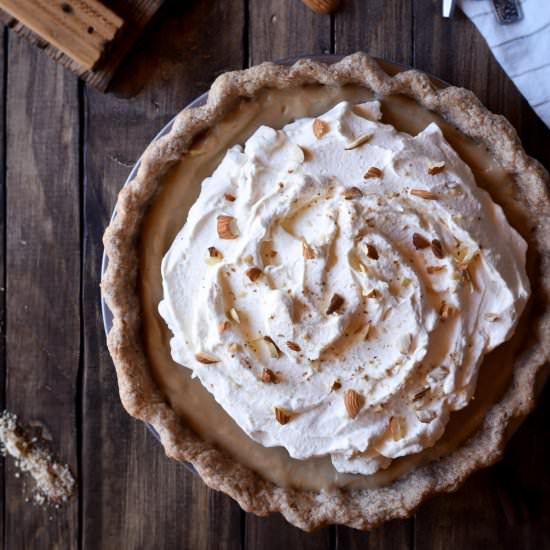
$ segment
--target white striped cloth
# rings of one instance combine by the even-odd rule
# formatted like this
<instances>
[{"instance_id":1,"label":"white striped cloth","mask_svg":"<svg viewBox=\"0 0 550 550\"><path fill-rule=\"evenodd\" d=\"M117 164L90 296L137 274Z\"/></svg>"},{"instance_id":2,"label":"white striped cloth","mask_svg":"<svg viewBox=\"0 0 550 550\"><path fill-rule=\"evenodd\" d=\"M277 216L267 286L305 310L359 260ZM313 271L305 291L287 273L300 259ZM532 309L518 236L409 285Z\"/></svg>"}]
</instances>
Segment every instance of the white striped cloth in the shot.
<instances>
[{"instance_id":1,"label":"white striped cloth","mask_svg":"<svg viewBox=\"0 0 550 550\"><path fill-rule=\"evenodd\" d=\"M459 5L484 37L497 60L541 119L550 127L550 0L520 0L524 16L521 21L507 25L499 25L490 0L459 0Z\"/></svg>"}]
</instances>

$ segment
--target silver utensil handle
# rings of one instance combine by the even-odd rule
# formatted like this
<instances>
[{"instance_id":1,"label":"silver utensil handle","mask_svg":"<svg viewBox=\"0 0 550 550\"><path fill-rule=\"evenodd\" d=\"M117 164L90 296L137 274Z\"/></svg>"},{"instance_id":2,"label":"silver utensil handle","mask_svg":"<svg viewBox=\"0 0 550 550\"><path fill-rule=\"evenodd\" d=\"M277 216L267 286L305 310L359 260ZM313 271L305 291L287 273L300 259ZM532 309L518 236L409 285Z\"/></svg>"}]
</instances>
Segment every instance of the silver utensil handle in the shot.
<instances>
[{"instance_id":1,"label":"silver utensil handle","mask_svg":"<svg viewBox=\"0 0 550 550\"><path fill-rule=\"evenodd\" d=\"M442 14L444 18L448 18L452 17L454 12L455 6L455 0L443 0L442 9Z\"/></svg>"}]
</instances>

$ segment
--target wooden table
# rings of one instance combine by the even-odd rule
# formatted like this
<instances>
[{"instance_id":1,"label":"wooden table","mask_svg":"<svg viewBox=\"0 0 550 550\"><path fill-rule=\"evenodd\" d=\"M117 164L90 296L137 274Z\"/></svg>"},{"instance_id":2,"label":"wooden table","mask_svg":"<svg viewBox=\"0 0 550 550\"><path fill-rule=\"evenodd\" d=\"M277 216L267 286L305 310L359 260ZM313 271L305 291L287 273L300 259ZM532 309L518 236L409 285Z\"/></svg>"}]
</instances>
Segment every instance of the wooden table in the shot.
<instances>
[{"instance_id":1,"label":"wooden table","mask_svg":"<svg viewBox=\"0 0 550 550\"><path fill-rule=\"evenodd\" d=\"M134 162L155 133L185 104L206 89L219 72L304 53L349 53L360 49L389 60L416 66L452 83L473 89L489 108L508 117L520 133L527 151L550 167L550 133L503 74L473 26L459 12L451 22L439 18L439 0L344 0L344 9L332 18L312 14L295 0L202 0L168 3L154 21L119 74L109 95L92 91L30 44L4 28L0 42L0 113L0 239L3 252L0 257L0 404L28 419L40 420L52 435L60 458L70 464L80 483L77 497L58 509L38 508L25 501L22 480L16 478L12 460L4 462L0 523L5 549L234 549L474 549L550 549L550 388L546 388L538 407L514 437L501 464L473 476L458 493L436 497L421 507L413 518L390 523L368 534L334 526L308 535L289 525L278 515L262 519L242 512L230 498L212 491L181 465L168 459L144 425L130 418L121 408L113 368L105 345L99 301L101 238L120 188Z\"/></svg>"}]
</instances>

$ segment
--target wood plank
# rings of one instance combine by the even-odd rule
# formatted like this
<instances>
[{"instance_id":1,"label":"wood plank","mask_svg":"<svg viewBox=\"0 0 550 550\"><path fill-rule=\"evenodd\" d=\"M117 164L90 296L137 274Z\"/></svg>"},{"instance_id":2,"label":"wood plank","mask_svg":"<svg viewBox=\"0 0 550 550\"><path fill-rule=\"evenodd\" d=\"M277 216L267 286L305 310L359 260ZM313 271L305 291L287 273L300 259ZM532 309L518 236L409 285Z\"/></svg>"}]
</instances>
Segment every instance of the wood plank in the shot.
<instances>
[{"instance_id":1,"label":"wood plank","mask_svg":"<svg viewBox=\"0 0 550 550\"><path fill-rule=\"evenodd\" d=\"M120 405L114 369L105 345L99 306L99 271L102 251L101 238L116 200L116 196L130 169L150 140L179 109L209 86L216 74L242 66L243 53L241 49L244 17L242 3L205 0L192 4L172 3L160 14L155 26L149 29L113 84L118 96L133 96L132 101L87 90L85 95L86 123L85 190L85 257L84 315L85 347L82 492L82 548L190 548L199 550L207 548L235 549L241 546L241 512L237 504L226 496L211 493L197 476L187 472L184 466L167 458L160 445L141 423L131 419Z\"/></svg>"},{"instance_id":2,"label":"wood plank","mask_svg":"<svg viewBox=\"0 0 550 550\"><path fill-rule=\"evenodd\" d=\"M9 13L46 41L54 46L87 70L93 69L108 46L122 26L123 20L110 10L96 0L81 0L73 5L66 2L53 3L48 0L0 0L0 7Z\"/></svg>"},{"instance_id":3,"label":"wood plank","mask_svg":"<svg viewBox=\"0 0 550 550\"><path fill-rule=\"evenodd\" d=\"M249 27L248 31L249 51L249 60L251 65L268 60L278 60L305 54L326 54L331 52L331 21L330 16L316 14L307 8L303 3L296 0L249 0ZM250 549L261 548L266 550L284 548L321 549L330 547L330 536L328 527L313 534L308 534L290 525L278 514L265 518L259 518L250 514L246 514L245 547Z\"/></svg>"},{"instance_id":4,"label":"wood plank","mask_svg":"<svg viewBox=\"0 0 550 550\"><path fill-rule=\"evenodd\" d=\"M6 353L7 363L6 406L25 420L39 421L51 436L59 459L69 463L73 473L77 474L77 445L75 402L80 349L80 323L79 300L80 278L80 238L78 148L79 129L77 79L45 57L23 39L9 34L9 68L6 105L8 133L6 146L7 176L6 180L7 232L7 298ZM21 479L16 479L13 463L7 460L5 477L6 507L5 548L76 548L78 537L78 502L76 498L59 508L34 506L26 501Z\"/></svg>"},{"instance_id":5,"label":"wood plank","mask_svg":"<svg viewBox=\"0 0 550 550\"><path fill-rule=\"evenodd\" d=\"M360 50L389 61L410 65L412 61L413 42L412 13L412 1L390 2L383 0L347 0L335 15L335 53L344 55Z\"/></svg>"},{"instance_id":6,"label":"wood plank","mask_svg":"<svg viewBox=\"0 0 550 550\"><path fill-rule=\"evenodd\" d=\"M547 445L541 449L540 441L548 440L548 428L542 424L542 413L537 411L512 441L502 464L476 475L457 493L438 497L422 506L416 516L416 547L437 549L450 548L538 548L549 547L548 530L550 511L547 468L543 465L548 463L549 453ZM457 85L472 89L490 109L507 117L518 130L525 143L527 151L548 165L547 151L550 147L550 132L534 114L495 61L481 36L459 10L451 21L441 19L431 3L415 0L415 66ZM535 494L540 508L534 518L522 518L521 514L529 507L521 496L527 488Z\"/></svg>"},{"instance_id":7,"label":"wood plank","mask_svg":"<svg viewBox=\"0 0 550 550\"><path fill-rule=\"evenodd\" d=\"M162 0L111 0L108 5L113 11L124 19L125 24L111 45L109 51L109 55L104 56L93 71L89 71L64 54L54 46L44 40L6 12L0 11L0 24L4 24L29 40L48 55L83 79L90 85L101 91L106 90L120 64L143 30L156 13L164 1Z\"/></svg>"},{"instance_id":8,"label":"wood plank","mask_svg":"<svg viewBox=\"0 0 550 550\"><path fill-rule=\"evenodd\" d=\"M249 0L249 27L248 31L249 49L249 64L253 65L265 61L273 61L301 55L314 54L329 54L332 48L331 43L331 29L330 16L317 14L306 7L303 3L296 0Z\"/></svg>"},{"instance_id":9,"label":"wood plank","mask_svg":"<svg viewBox=\"0 0 550 550\"><path fill-rule=\"evenodd\" d=\"M247 513L246 518L245 541L245 548L252 550L260 549L265 550L297 549L304 550L329 550L331 543L330 529L327 527L312 533L307 533L291 525L279 514L275 514L264 518L260 518Z\"/></svg>"},{"instance_id":10,"label":"wood plank","mask_svg":"<svg viewBox=\"0 0 550 550\"><path fill-rule=\"evenodd\" d=\"M343 3L342 9L335 14L335 53L343 55L361 50L380 58L398 63L411 64L413 48L412 19L412 2L388 2L384 0L349 0ZM388 548L405 549L410 548L414 530L414 520L396 520L367 533L340 526L336 528L336 546L337 550L360 549L384 549Z\"/></svg>"},{"instance_id":11,"label":"wood plank","mask_svg":"<svg viewBox=\"0 0 550 550\"><path fill-rule=\"evenodd\" d=\"M5 406L5 380L6 368L5 359L5 320L6 315L5 290L6 283L5 260L6 253L5 230L5 196L6 192L5 183L5 166L4 149L5 145L4 106L5 106L4 99L5 53L4 49L5 29L0 27L0 132L0 213L0 248L1 252L0 257L0 410L3 410ZM4 461L0 459L0 480L2 480L2 485L0 491L0 540L5 540L4 535L4 510L5 494Z\"/></svg>"}]
</instances>

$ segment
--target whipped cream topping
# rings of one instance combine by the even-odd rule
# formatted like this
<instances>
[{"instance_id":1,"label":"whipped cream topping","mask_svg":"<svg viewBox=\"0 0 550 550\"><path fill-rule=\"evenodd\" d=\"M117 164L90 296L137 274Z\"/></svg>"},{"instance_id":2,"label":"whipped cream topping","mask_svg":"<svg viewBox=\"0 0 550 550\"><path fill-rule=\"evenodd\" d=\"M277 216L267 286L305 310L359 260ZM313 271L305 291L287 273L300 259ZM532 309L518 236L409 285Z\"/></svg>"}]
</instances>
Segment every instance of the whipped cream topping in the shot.
<instances>
[{"instance_id":1,"label":"whipped cream topping","mask_svg":"<svg viewBox=\"0 0 550 550\"><path fill-rule=\"evenodd\" d=\"M231 147L212 176L203 181L201 193L162 263L163 299L158 309L173 334L170 350L175 361L191 370L247 435L266 446L284 446L294 459L328 455L339 472L370 474L388 466L394 458L419 452L441 438L451 412L465 407L474 394L478 370L485 354L510 337L529 296L529 285L525 268L526 243L507 222L501 208L476 183L468 166L458 157L434 122L414 137L381 123L380 103L373 101L356 106L344 101L317 119L302 118L278 130L262 126L242 146Z\"/></svg>"}]
</instances>

